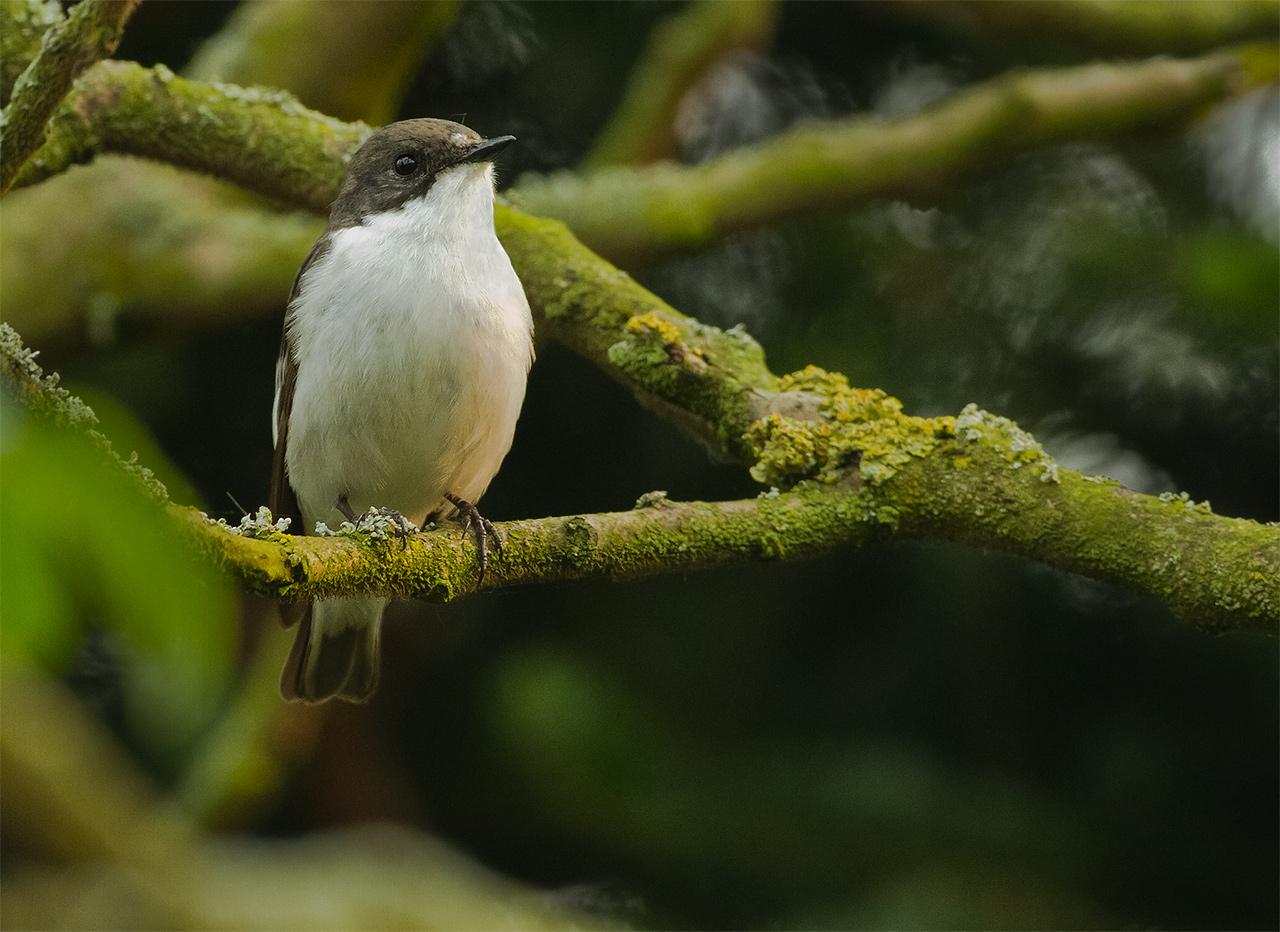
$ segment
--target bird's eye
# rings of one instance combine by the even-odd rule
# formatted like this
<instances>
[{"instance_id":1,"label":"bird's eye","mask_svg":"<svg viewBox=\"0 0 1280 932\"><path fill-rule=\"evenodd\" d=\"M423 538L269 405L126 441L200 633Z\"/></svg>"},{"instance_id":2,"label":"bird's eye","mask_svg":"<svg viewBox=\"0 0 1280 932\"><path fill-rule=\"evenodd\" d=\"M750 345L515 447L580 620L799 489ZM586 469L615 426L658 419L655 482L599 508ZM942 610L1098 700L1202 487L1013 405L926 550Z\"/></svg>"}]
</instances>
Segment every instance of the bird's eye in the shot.
<instances>
[{"instance_id":1,"label":"bird's eye","mask_svg":"<svg viewBox=\"0 0 1280 932\"><path fill-rule=\"evenodd\" d=\"M397 174L404 176L408 176L412 174L417 170L418 166L417 160L411 155L406 153L397 157L394 163L394 168Z\"/></svg>"}]
</instances>

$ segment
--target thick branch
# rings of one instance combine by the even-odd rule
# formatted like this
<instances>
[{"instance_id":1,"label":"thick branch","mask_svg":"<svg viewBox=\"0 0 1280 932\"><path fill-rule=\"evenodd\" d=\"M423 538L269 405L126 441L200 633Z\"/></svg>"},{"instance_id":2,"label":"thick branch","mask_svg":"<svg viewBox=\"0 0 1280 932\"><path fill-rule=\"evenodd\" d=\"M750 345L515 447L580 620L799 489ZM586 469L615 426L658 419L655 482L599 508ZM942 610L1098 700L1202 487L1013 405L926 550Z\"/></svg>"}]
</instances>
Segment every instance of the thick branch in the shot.
<instances>
[{"instance_id":1,"label":"thick branch","mask_svg":"<svg viewBox=\"0 0 1280 932\"><path fill-rule=\"evenodd\" d=\"M735 49L763 47L772 36L778 12L774 0L740 0L731 3L720 0L692 0L687 7L661 21L654 29L644 51L630 75L624 96L583 164L590 169L615 164L644 163L672 157L675 153L673 126L680 99L722 56Z\"/></svg>"},{"instance_id":2,"label":"thick branch","mask_svg":"<svg viewBox=\"0 0 1280 932\"><path fill-rule=\"evenodd\" d=\"M664 164L641 168L611 168L584 175L566 173L523 177L511 194L513 202L534 214L562 219L592 248L613 261L642 259L657 253L706 245L730 232L759 226L788 216L862 203L872 198L934 190L960 174L979 169L1008 154L1068 140L1109 137L1139 129L1189 120L1208 104L1276 79L1280 58L1272 45L1257 45L1186 60L1159 59L1137 64L1105 64L1008 74L960 92L918 115L892 120L857 118L811 124L696 166Z\"/></svg>"},{"instance_id":3,"label":"thick branch","mask_svg":"<svg viewBox=\"0 0 1280 932\"><path fill-rule=\"evenodd\" d=\"M768 559L797 559L862 543L875 531L874 525L857 520L856 506L849 494L823 490L720 503L674 503L657 494L647 506L625 512L507 522L497 525L504 541L503 556L486 573L485 588L591 577L634 578ZM452 529L417 534L402 547L399 542L356 535L333 537L297 537L263 528L261 537L238 534L210 521L200 512L164 500L163 505L196 549L240 580L249 590L275 598L303 598L364 592L449 601L474 592L477 569L474 548ZM56 424L87 432L97 423L91 411L58 386L56 377L46 377L9 325L0 323L0 380L30 411ZM91 435L113 466L128 468L97 435Z\"/></svg>"},{"instance_id":4,"label":"thick branch","mask_svg":"<svg viewBox=\"0 0 1280 932\"><path fill-rule=\"evenodd\" d=\"M1273 631L1280 614L1280 528L1216 516L1183 500L1161 501L1061 469L1015 424L974 409L956 418L914 419L883 392L850 388L840 376L812 369L778 379L767 369L759 344L740 331L721 332L680 314L577 242L561 224L500 208L498 229L536 310L552 334L585 355L647 403L722 454L749 464L758 480L778 486L807 481L830 487L755 503L677 506L675 511L512 523L512 565L493 584L600 574L628 576L772 556L770 528L786 553L807 554L863 541L868 527L995 548L1149 592L1198 624ZM342 167L334 139L353 145L360 132L285 104L240 99L235 90L152 76L139 67L107 62L93 72L125 83L114 98L128 103L104 119L113 142L210 172L231 164L236 178L263 192L318 208L331 194ZM261 590L279 594L334 593L344 586L454 598L474 576L461 544L426 534L400 557L353 541L217 541L200 531L212 554ZM173 141L169 126L208 121L218 126ZM238 126L251 144L226 139L229 125ZM860 474L866 485L856 493L841 490ZM734 530L730 539L716 536L722 522ZM428 555L434 567L424 574L418 558ZM293 158L289 171L277 172L283 158Z\"/></svg>"},{"instance_id":5,"label":"thick branch","mask_svg":"<svg viewBox=\"0 0 1280 932\"><path fill-rule=\"evenodd\" d=\"M370 130L362 124L350 124L305 109L288 92L191 81L177 76L161 65L151 70L130 62L104 61L83 76L49 128L48 141L19 176L18 185L36 182L105 151L147 157L207 172L263 194L319 211L327 209L343 177L346 160Z\"/></svg>"},{"instance_id":6,"label":"thick branch","mask_svg":"<svg viewBox=\"0 0 1280 932\"><path fill-rule=\"evenodd\" d=\"M38 53L14 84L10 101L0 116L0 147L4 150L0 163L0 194L11 187L21 167L43 142L45 125L78 76L97 61L112 54L120 41L125 23L140 0L82 0L66 17L48 30Z\"/></svg>"},{"instance_id":7,"label":"thick branch","mask_svg":"<svg viewBox=\"0 0 1280 932\"><path fill-rule=\"evenodd\" d=\"M800 559L859 545L872 535L875 526L859 522L852 495L822 491L717 503L667 503L632 511L503 522L496 525L504 543L501 559L492 562L484 578L484 589L589 578L634 579L765 560ZM474 548L452 528L415 534L403 548L394 540L379 542L356 536L332 538L279 536L263 541L211 530L199 513L175 510L175 517L187 522L193 542L258 593L277 598L321 597L365 592L446 602L474 593L477 573Z\"/></svg>"},{"instance_id":8,"label":"thick branch","mask_svg":"<svg viewBox=\"0 0 1280 932\"><path fill-rule=\"evenodd\" d=\"M418 2L351 0L255 0L239 5L226 27L202 46L185 72L192 78L240 84L252 84L280 88L298 96L308 106L345 119L379 124L393 120L403 93L424 58L443 36L457 16L457 0L425 0Z\"/></svg>"}]
</instances>

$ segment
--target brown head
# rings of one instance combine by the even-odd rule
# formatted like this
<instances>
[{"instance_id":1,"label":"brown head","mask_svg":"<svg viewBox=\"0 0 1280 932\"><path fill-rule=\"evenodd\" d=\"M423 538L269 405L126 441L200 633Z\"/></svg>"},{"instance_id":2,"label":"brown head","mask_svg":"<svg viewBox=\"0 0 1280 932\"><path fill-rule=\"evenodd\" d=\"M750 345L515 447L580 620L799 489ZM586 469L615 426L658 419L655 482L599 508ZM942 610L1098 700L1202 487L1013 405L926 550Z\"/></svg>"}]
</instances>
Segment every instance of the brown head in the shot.
<instances>
[{"instance_id":1,"label":"brown head","mask_svg":"<svg viewBox=\"0 0 1280 932\"><path fill-rule=\"evenodd\" d=\"M397 122L375 131L351 157L344 183L331 211L329 229L334 230L359 224L365 216L399 208L407 201L425 194L442 171L459 164L490 161L515 138L510 135L486 139L462 124L445 120L424 118Z\"/></svg>"}]
</instances>

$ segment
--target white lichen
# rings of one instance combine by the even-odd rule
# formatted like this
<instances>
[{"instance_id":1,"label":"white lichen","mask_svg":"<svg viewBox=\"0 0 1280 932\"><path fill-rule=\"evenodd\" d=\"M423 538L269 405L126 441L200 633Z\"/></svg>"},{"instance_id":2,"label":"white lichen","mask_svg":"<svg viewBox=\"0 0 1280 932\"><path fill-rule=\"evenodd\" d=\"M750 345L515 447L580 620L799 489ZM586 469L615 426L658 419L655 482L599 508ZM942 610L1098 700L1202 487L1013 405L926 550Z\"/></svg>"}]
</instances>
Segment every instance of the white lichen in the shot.
<instances>
[{"instance_id":1,"label":"white lichen","mask_svg":"<svg viewBox=\"0 0 1280 932\"><path fill-rule=\"evenodd\" d=\"M230 532L243 537L258 539L269 539L277 534L288 532L291 522L289 516L275 519L269 508L262 506L254 514L245 514L235 527L222 518L215 520L205 516L210 522Z\"/></svg>"},{"instance_id":2,"label":"white lichen","mask_svg":"<svg viewBox=\"0 0 1280 932\"><path fill-rule=\"evenodd\" d=\"M669 503L668 493L664 490L655 490L641 494L637 499L633 508L640 509L659 507Z\"/></svg>"},{"instance_id":3,"label":"white lichen","mask_svg":"<svg viewBox=\"0 0 1280 932\"><path fill-rule=\"evenodd\" d=\"M412 522L387 510L373 509L360 516L355 523L345 520L337 529L331 529L323 522L317 522L314 531L315 536L326 537L361 536L373 541L384 542L401 538L406 534L417 533L420 529Z\"/></svg>"},{"instance_id":4,"label":"white lichen","mask_svg":"<svg viewBox=\"0 0 1280 932\"><path fill-rule=\"evenodd\" d=\"M1182 504L1186 510L1204 513L1211 513L1211 506L1209 501L1197 502L1185 491L1177 492L1166 491L1157 496L1160 501L1169 504Z\"/></svg>"},{"instance_id":5,"label":"white lichen","mask_svg":"<svg viewBox=\"0 0 1280 932\"><path fill-rule=\"evenodd\" d=\"M981 441L984 437L998 444L1002 441L1007 450L1004 457L1012 469L1020 469L1024 466L1040 466L1040 481L1047 483L1060 483L1059 469L1055 461L1031 433L1027 432L1009 418L993 414L970 402L955 419L955 433L958 438L971 443Z\"/></svg>"}]
</instances>

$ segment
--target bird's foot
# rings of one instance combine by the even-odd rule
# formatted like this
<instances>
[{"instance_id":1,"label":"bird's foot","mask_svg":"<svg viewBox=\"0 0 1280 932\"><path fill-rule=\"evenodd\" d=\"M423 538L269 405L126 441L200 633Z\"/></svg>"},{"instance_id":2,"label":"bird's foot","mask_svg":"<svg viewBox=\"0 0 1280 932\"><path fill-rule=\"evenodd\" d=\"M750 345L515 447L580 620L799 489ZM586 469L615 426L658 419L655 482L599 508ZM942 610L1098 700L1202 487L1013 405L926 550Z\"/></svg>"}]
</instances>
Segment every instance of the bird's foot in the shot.
<instances>
[{"instance_id":1,"label":"bird's foot","mask_svg":"<svg viewBox=\"0 0 1280 932\"><path fill-rule=\"evenodd\" d=\"M407 539L419 529L401 513L395 509L384 507L371 507L362 515L357 516L346 497L342 495L337 502L337 507L347 520L358 527L362 521L370 517L380 517L390 519L394 527L392 533L400 541L402 549L407 545Z\"/></svg>"},{"instance_id":2,"label":"bird's foot","mask_svg":"<svg viewBox=\"0 0 1280 932\"><path fill-rule=\"evenodd\" d=\"M480 514L476 506L448 492L445 497L456 509L456 518L462 526L463 534L471 532L474 536L478 552L479 571L476 586L477 591L482 586L488 560L488 539L493 540L496 553L502 554L502 540L492 522Z\"/></svg>"}]
</instances>

